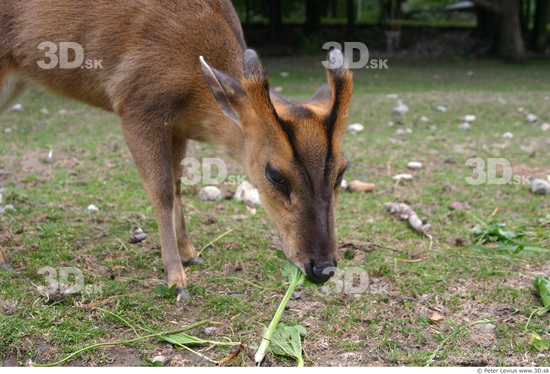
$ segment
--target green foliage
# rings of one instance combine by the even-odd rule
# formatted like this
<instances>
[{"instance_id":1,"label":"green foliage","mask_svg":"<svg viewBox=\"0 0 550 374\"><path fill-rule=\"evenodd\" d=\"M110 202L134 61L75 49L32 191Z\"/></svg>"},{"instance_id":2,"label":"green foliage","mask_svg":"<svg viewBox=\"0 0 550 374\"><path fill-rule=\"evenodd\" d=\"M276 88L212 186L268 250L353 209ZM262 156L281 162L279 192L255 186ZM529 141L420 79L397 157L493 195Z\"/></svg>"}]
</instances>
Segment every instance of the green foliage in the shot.
<instances>
[{"instance_id":1,"label":"green foliage","mask_svg":"<svg viewBox=\"0 0 550 374\"><path fill-rule=\"evenodd\" d=\"M541 275L533 280L533 284L535 288L538 292L541 298L544 308L537 313L540 317L550 310L550 279L546 276Z\"/></svg>"},{"instance_id":2,"label":"green foliage","mask_svg":"<svg viewBox=\"0 0 550 374\"><path fill-rule=\"evenodd\" d=\"M548 350L550 347L550 343L548 339L547 338L543 338L538 334L534 332L533 332L531 336L531 341L529 342L537 352L540 352L544 350Z\"/></svg>"},{"instance_id":3,"label":"green foliage","mask_svg":"<svg viewBox=\"0 0 550 374\"><path fill-rule=\"evenodd\" d=\"M167 285L163 284L159 284L155 290L156 293L163 296L164 297L170 299L176 299L175 291L177 287L177 285L173 285L169 288Z\"/></svg>"},{"instance_id":4,"label":"green foliage","mask_svg":"<svg viewBox=\"0 0 550 374\"><path fill-rule=\"evenodd\" d=\"M144 365L140 365L140 367L163 367L166 365L160 361L156 361L152 362L151 360L144 358L144 361L148 364Z\"/></svg>"},{"instance_id":5,"label":"green foliage","mask_svg":"<svg viewBox=\"0 0 550 374\"><path fill-rule=\"evenodd\" d=\"M510 251L514 253L518 253L522 251L531 252L550 252L550 249L537 246L522 240L521 239L526 236L526 226L520 226L514 230L508 227L507 224L493 221L486 225L477 224L472 230L474 238L478 247L489 249L480 245L491 243L498 243L499 245L496 250Z\"/></svg>"},{"instance_id":6,"label":"green foliage","mask_svg":"<svg viewBox=\"0 0 550 374\"><path fill-rule=\"evenodd\" d=\"M303 367L304 364L302 356L302 348L301 339L307 335L307 331L302 325L288 326L282 324L275 332L271 340L271 344L269 350L274 354L284 356L289 356L295 358L298 362L298 367Z\"/></svg>"}]
</instances>

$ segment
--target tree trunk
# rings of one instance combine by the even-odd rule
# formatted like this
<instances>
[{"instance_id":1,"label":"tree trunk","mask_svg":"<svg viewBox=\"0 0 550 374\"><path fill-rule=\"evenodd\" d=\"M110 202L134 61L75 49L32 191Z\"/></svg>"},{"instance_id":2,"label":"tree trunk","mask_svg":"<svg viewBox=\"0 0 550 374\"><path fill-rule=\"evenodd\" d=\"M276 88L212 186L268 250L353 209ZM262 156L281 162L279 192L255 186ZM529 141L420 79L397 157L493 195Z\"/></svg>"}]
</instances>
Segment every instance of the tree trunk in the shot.
<instances>
[{"instance_id":1,"label":"tree trunk","mask_svg":"<svg viewBox=\"0 0 550 374\"><path fill-rule=\"evenodd\" d=\"M331 17L333 18L337 18L338 16L338 0L331 0Z\"/></svg>"},{"instance_id":2,"label":"tree trunk","mask_svg":"<svg viewBox=\"0 0 550 374\"><path fill-rule=\"evenodd\" d=\"M355 1L353 0L348 0L346 1L347 9L347 29L348 37L352 37L353 34L355 29Z\"/></svg>"},{"instance_id":3,"label":"tree trunk","mask_svg":"<svg viewBox=\"0 0 550 374\"><path fill-rule=\"evenodd\" d=\"M322 0L306 0L306 15L305 34L308 35L321 34L321 20Z\"/></svg>"},{"instance_id":4,"label":"tree trunk","mask_svg":"<svg viewBox=\"0 0 550 374\"><path fill-rule=\"evenodd\" d=\"M526 62L526 52L521 30L520 19L520 5L518 0L501 0L502 6L502 11L500 19L500 47L499 49L502 57L506 62L515 63L522 63Z\"/></svg>"},{"instance_id":5,"label":"tree trunk","mask_svg":"<svg viewBox=\"0 0 550 374\"><path fill-rule=\"evenodd\" d=\"M471 0L476 4L483 7L492 12L498 14L500 21L499 30L498 45L500 54L504 61L514 63L522 63L526 62L526 52L521 29L521 12L519 0L501 0L497 3L490 0Z\"/></svg>"},{"instance_id":6,"label":"tree trunk","mask_svg":"<svg viewBox=\"0 0 550 374\"><path fill-rule=\"evenodd\" d=\"M282 25L282 0L269 0L269 17L270 37L272 41L273 41L280 37L283 28Z\"/></svg>"},{"instance_id":7,"label":"tree trunk","mask_svg":"<svg viewBox=\"0 0 550 374\"><path fill-rule=\"evenodd\" d=\"M550 1L548 0L537 0L536 3L534 25L532 44L533 49L538 52L543 52L545 49L547 41L547 20L549 15L550 5L549 7Z\"/></svg>"}]
</instances>

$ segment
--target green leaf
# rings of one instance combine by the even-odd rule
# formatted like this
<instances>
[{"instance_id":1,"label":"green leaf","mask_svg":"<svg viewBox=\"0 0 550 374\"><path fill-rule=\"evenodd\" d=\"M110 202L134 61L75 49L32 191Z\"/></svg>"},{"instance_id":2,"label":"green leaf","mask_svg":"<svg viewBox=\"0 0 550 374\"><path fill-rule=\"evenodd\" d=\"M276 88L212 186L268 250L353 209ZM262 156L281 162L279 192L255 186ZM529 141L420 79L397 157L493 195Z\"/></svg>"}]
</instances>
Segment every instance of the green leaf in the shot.
<instances>
[{"instance_id":1,"label":"green leaf","mask_svg":"<svg viewBox=\"0 0 550 374\"><path fill-rule=\"evenodd\" d=\"M548 350L550 347L550 343L548 339L546 338L541 338L537 333L533 332L531 336L531 340L530 342L537 351L540 352L544 350Z\"/></svg>"},{"instance_id":2,"label":"green leaf","mask_svg":"<svg viewBox=\"0 0 550 374\"><path fill-rule=\"evenodd\" d=\"M176 298L175 293L174 295L175 290L177 287L177 285L173 285L170 289L167 285L163 284L159 284L155 290L156 293L161 295L167 298Z\"/></svg>"},{"instance_id":3,"label":"green leaf","mask_svg":"<svg viewBox=\"0 0 550 374\"><path fill-rule=\"evenodd\" d=\"M303 366L302 349L301 338L307 334L306 329L302 326L298 325L294 326L289 326L281 325L275 332L271 340L270 350L273 354L292 357L298 361L298 365L299 367Z\"/></svg>"},{"instance_id":4,"label":"green leaf","mask_svg":"<svg viewBox=\"0 0 550 374\"><path fill-rule=\"evenodd\" d=\"M540 296L544 307L545 308L537 313L540 316L544 315L550 308L550 279L546 276L540 275L533 280L533 284Z\"/></svg>"}]
</instances>

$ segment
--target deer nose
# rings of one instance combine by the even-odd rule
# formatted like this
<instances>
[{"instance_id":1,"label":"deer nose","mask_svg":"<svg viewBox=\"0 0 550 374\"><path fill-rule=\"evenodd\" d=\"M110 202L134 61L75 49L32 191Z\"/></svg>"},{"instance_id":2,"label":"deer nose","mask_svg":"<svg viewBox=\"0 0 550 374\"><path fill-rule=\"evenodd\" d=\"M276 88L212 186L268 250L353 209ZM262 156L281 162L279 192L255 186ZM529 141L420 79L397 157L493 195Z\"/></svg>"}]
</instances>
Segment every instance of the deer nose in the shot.
<instances>
[{"instance_id":1,"label":"deer nose","mask_svg":"<svg viewBox=\"0 0 550 374\"><path fill-rule=\"evenodd\" d=\"M314 283L324 283L328 281L335 273L337 265L336 261L334 264L329 262L325 262L320 265L314 265L312 260L305 264L305 269L307 277Z\"/></svg>"}]
</instances>

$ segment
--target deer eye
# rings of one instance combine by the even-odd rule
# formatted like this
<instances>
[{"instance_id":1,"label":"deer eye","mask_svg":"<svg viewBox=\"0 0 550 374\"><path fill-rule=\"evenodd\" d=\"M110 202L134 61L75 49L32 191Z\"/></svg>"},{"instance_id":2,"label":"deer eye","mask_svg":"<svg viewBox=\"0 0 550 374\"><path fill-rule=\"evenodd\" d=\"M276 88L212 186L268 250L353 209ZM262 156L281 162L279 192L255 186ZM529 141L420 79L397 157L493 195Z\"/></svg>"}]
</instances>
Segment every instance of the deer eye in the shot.
<instances>
[{"instance_id":1,"label":"deer eye","mask_svg":"<svg viewBox=\"0 0 550 374\"><path fill-rule=\"evenodd\" d=\"M278 172L271 167L271 165L267 164L266 167L266 171L265 169L266 176L269 181L277 186L282 187L286 187L287 183L286 179Z\"/></svg>"},{"instance_id":2,"label":"deer eye","mask_svg":"<svg viewBox=\"0 0 550 374\"><path fill-rule=\"evenodd\" d=\"M343 179L343 177L345 173L346 170L344 168L344 170L340 172L336 180L335 187L336 188L340 186Z\"/></svg>"}]
</instances>

